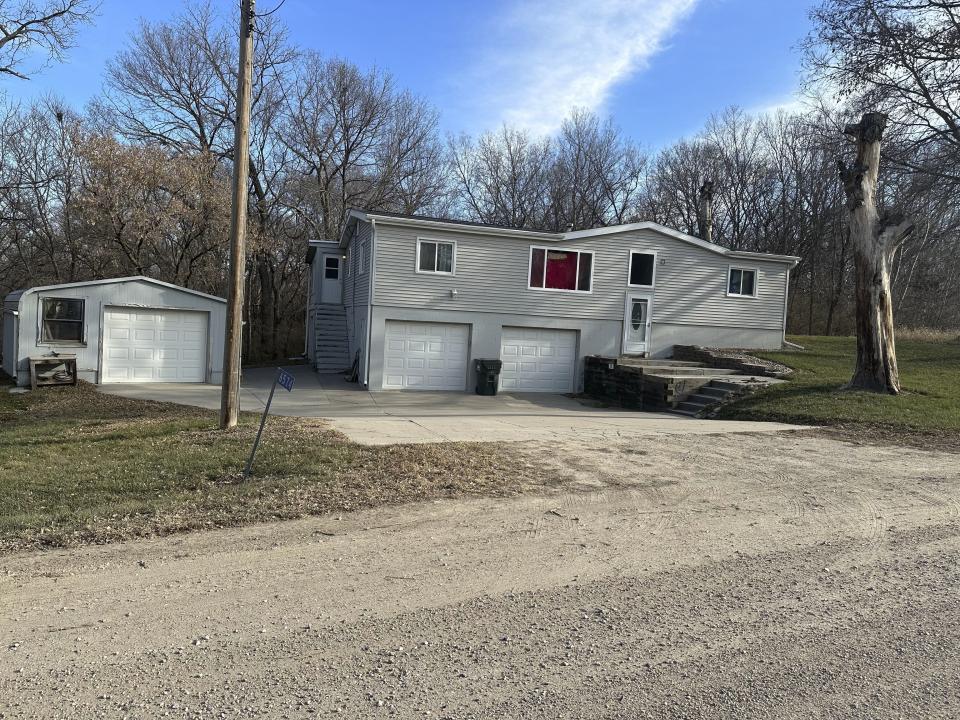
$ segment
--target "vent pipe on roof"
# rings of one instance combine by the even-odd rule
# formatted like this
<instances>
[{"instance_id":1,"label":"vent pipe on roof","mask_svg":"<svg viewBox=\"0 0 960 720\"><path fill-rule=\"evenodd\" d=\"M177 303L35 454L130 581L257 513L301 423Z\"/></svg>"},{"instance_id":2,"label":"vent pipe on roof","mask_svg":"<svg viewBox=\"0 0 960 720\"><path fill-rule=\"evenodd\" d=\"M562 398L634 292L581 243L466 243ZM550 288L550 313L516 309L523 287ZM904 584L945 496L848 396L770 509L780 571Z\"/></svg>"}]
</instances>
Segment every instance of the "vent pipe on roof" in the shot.
<instances>
[{"instance_id":1,"label":"vent pipe on roof","mask_svg":"<svg viewBox=\"0 0 960 720\"><path fill-rule=\"evenodd\" d=\"M713 208L713 186L714 184L712 180L706 180L701 187L699 193L698 224L699 236L708 242L712 242Z\"/></svg>"},{"instance_id":2,"label":"vent pipe on roof","mask_svg":"<svg viewBox=\"0 0 960 720\"><path fill-rule=\"evenodd\" d=\"M573 232L574 226L573 222L569 222L566 227L566 232Z\"/></svg>"}]
</instances>

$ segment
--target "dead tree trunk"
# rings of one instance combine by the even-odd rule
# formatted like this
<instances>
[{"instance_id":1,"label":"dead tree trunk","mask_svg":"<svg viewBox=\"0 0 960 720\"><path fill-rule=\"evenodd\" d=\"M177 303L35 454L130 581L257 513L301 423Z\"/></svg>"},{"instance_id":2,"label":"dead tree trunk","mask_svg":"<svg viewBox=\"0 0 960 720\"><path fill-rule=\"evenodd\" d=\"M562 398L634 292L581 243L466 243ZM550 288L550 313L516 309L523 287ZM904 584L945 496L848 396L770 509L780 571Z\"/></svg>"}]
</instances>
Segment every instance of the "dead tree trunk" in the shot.
<instances>
[{"instance_id":1,"label":"dead tree trunk","mask_svg":"<svg viewBox=\"0 0 960 720\"><path fill-rule=\"evenodd\" d=\"M713 221L713 181L707 180L702 185L699 192L699 200L697 217L699 236L704 240L708 242L712 242Z\"/></svg>"},{"instance_id":2,"label":"dead tree trunk","mask_svg":"<svg viewBox=\"0 0 960 720\"><path fill-rule=\"evenodd\" d=\"M879 217L876 198L882 136L887 124L887 116L880 113L866 113L858 124L846 126L844 133L856 140L857 150L855 165L847 166L842 159L838 161L840 176L844 186L854 253L855 273L857 352L856 370L847 388L899 394L900 387L895 348L890 275L890 265L896 249L913 230L913 223L900 217Z\"/></svg>"}]
</instances>

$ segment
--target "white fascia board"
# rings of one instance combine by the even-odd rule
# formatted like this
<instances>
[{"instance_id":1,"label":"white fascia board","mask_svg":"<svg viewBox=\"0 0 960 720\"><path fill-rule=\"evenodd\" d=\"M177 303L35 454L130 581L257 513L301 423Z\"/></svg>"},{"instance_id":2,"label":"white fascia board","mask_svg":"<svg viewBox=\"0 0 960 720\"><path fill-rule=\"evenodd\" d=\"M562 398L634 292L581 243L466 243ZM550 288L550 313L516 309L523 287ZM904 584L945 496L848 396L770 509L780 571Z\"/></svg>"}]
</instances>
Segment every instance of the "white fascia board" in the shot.
<instances>
[{"instance_id":1,"label":"white fascia board","mask_svg":"<svg viewBox=\"0 0 960 720\"><path fill-rule=\"evenodd\" d=\"M395 225L436 229L469 234L495 235L552 242L561 242L565 237L560 234L526 230L494 227L490 226L474 225L381 215L369 214L368 218L375 219L380 225Z\"/></svg>"},{"instance_id":2,"label":"white fascia board","mask_svg":"<svg viewBox=\"0 0 960 720\"><path fill-rule=\"evenodd\" d=\"M348 237L348 230L355 221L367 222L372 216L362 211L355 209L349 209L346 214L342 230L339 239L335 242L339 248L344 248L349 244Z\"/></svg>"},{"instance_id":3,"label":"white fascia board","mask_svg":"<svg viewBox=\"0 0 960 720\"><path fill-rule=\"evenodd\" d=\"M311 265L317 250L325 249L334 250L339 247L339 242L332 240L309 240L306 256L306 262Z\"/></svg>"},{"instance_id":4,"label":"white fascia board","mask_svg":"<svg viewBox=\"0 0 960 720\"><path fill-rule=\"evenodd\" d=\"M792 268L799 264L800 258L796 256L783 255L744 251L737 251L729 250L726 255L735 258L786 263Z\"/></svg>"},{"instance_id":5,"label":"white fascia board","mask_svg":"<svg viewBox=\"0 0 960 720\"><path fill-rule=\"evenodd\" d=\"M604 235L642 230L650 230L687 243L695 245L709 251L724 255L728 254L728 250L721 246L708 242L696 237L650 221L645 221L634 223L617 225L578 231L567 233L563 236L565 240L575 240Z\"/></svg>"},{"instance_id":6,"label":"white fascia board","mask_svg":"<svg viewBox=\"0 0 960 720\"><path fill-rule=\"evenodd\" d=\"M574 240L609 234L642 230L649 230L724 256L789 263L793 267L799 262L799 257L742 251L735 251L699 238L650 221L618 225L566 233L564 240Z\"/></svg>"},{"instance_id":7,"label":"white fascia board","mask_svg":"<svg viewBox=\"0 0 960 720\"><path fill-rule=\"evenodd\" d=\"M127 276L129 277L114 278L32 287L23 291L21 297L33 293L90 286L141 281L198 296L219 302L226 303L226 299L156 279L143 276Z\"/></svg>"}]
</instances>

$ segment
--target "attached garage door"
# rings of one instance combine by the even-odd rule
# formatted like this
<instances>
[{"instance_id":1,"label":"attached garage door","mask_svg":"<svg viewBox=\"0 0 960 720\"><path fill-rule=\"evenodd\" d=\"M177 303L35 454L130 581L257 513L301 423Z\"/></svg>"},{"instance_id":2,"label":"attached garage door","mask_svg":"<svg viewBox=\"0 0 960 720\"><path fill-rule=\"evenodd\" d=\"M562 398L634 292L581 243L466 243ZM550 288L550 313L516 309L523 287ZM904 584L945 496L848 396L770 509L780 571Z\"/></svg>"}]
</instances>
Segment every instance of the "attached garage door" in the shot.
<instances>
[{"instance_id":1,"label":"attached garage door","mask_svg":"<svg viewBox=\"0 0 960 720\"><path fill-rule=\"evenodd\" d=\"M204 382L206 378L208 335L208 313L163 309L139 309L107 307L104 314L103 343L103 382Z\"/></svg>"},{"instance_id":2,"label":"attached garage door","mask_svg":"<svg viewBox=\"0 0 960 720\"><path fill-rule=\"evenodd\" d=\"M449 390L464 391L466 384L469 330L469 325L415 322L387 321L385 330L384 371L383 388L389 389L434 390Z\"/></svg>"},{"instance_id":3,"label":"attached garage door","mask_svg":"<svg viewBox=\"0 0 960 720\"><path fill-rule=\"evenodd\" d=\"M577 332L572 330L558 330L512 327L504 327L502 332L501 357L503 364L500 380L500 388L504 391L527 392L573 392L576 363Z\"/></svg>"}]
</instances>

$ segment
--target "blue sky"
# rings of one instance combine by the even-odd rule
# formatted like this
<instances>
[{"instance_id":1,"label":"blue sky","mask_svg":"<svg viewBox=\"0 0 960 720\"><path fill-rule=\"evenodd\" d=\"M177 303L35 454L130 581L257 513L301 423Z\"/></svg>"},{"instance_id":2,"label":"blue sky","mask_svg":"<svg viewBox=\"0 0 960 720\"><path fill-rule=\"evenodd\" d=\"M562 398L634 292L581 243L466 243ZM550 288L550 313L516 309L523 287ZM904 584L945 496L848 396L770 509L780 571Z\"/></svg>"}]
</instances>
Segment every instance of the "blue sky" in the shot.
<instances>
[{"instance_id":1,"label":"blue sky","mask_svg":"<svg viewBox=\"0 0 960 720\"><path fill-rule=\"evenodd\" d=\"M479 2L452 0L334 2L330 0L287 0L277 13L289 26L294 43L351 60L362 67L378 66L393 73L398 84L428 99L440 112L443 131L476 133L509 122L543 134L553 130L573 105L612 115L626 134L654 149L698 130L710 114L734 104L756 111L792 103L800 78L797 45L808 29L807 14L814 0L486 0ZM26 99L50 92L79 108L98 92L105 63L121 49L140 20L161 20L178 14L184 6L175 1L149 3L126 0L105 0L94 25L82 28L68 62L42 71L29 81L2 80L10 95ZM258 0L258 12L273 9L280 0ZM236 0L212 0L231 8Z\"/></svg>"}]
</instances>

